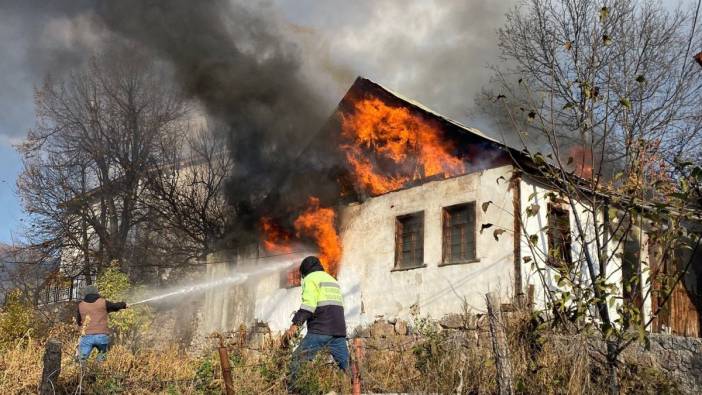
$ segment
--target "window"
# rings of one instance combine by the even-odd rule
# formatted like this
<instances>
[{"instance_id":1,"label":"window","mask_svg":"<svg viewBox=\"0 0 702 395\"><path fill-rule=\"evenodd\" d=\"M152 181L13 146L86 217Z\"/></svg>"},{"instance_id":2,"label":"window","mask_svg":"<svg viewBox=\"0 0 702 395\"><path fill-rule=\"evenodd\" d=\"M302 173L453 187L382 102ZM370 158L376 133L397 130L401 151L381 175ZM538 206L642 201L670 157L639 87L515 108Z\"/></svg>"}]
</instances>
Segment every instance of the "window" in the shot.
<instances>
[{"instance_id":1,"label":"window","mask_svg":"<svg viewBox=\"0 0 702 395\"><path fill-rule=\"evenodd\" d=\"M476 259L475 230L476 217L475 212L475 202L468 203L443 208L443 264L458 263L472 261Z\"/></svg>"},{"instance_id":2,"label":"window","mask_svg":"<svg viewBox=\"0 0 702 395\"><path fill-rule=\"evenodd\" d=\"M423 265L424 212L411 214L402 216L396 218L396 238L395 269L401 269L419 267Z\"/></svg>"},{"instance_id":3,"label":"window","mask_svg":"<svg viewBox=\"0 0 702 395\"><path fill-rule=\"evenodd\" d=\"M557 267L566 266L570 266L572 262L571 253L571 238L569 210L549 203L548 210L548 232L549 264Z\"/></svg>"},{"instance_id":4,"label":"window","mask_svg":"<svg viewBox=\"0 0 702 395\"><path fill-rule=\"evenodd\" d=\"M282 272L281 277L281 288L292 288L301 286L301 275L299 270L299 266L295 266L295 267L286 272Z\"/></svg>"}]
</instances>

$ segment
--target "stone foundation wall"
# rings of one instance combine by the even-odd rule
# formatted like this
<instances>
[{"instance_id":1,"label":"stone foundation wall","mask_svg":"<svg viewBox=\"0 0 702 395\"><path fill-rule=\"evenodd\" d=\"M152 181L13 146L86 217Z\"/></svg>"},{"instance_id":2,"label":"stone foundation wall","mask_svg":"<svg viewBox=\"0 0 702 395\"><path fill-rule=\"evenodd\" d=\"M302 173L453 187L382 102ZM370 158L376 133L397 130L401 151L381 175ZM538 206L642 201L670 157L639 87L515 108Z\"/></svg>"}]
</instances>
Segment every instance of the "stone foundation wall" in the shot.
<instances>
[{"instance_id":1,"label":"stone foundation wall","mask_svg":"<svg viewBox=\"0 0 702 395\"><path fill-rule=\"evenodd\" d=\"M638 369L650 369L663 375L673 382L683 394L702 394L702 339L658 334L649 335L650 345L648 349L642 344L636 343L630 346L622 355L622 360L628 365L636 365ZM392 352L409 352L417 345L426 340L417 326L423 323L410 324L402 320L389 320L379 319L370 325L349 330L349 337L361 338L365 355L372 357L375 353ZM433 325L433 330L441 332L453 344L457 347L471 348L476 347L491 351L491 340L489 335L487 318L483 316L468 316L454 314L445 316L437 321L427 321L426 324ZM226 344L235 345L255 354L277 340L279 336L270 330L266 324L259 322L248 328L242 327L237 330L224 333ZM565 336L549 336L549 341L562 342L567 346L584 340ZM594 339L590 344L593 356L599 353L595 349L603 350L602 343ZM213 342L207 341L211 348ZM492 355L488 352L484 355Z\"/></svg>"},{"instance_id":2,"label":"stone foundation wall","mask_svg":"<svg viewBox=\"0 0 702 395\"><path fill-rule=\"evenodd\" d=\"M660 334L650 334L650 349L646 350L643 345L636 344L627 350L627 356L644 365L658 368L667 374L678 386L684 393L697 394L702 393L702 339Z\"/></svg>"},{"instance_id":3,"label":"stone foundation wall","mask_svg":"<svg viewBox=\"0 0 702 395\"><path fill-rule=\"evenodd\" d=\"M661 372L674 382L679 390L686 394L702 394L702 339L661 334L649 334L650 348L648 349L642 344L636 343L632 345L623 353L622 358L625 362L632 363L644 368L650 368ZM364 338L364 348L370 352L381 350L409 350L415 345L422 341L422 336L403 320L378 320L369 326L356 329L351 336ZM439 330L447 333L448 337L456 346L467 347L491 347L491 341L487 327L488 325L486 316L475 315L467 316L459 314L446 315L437 322ZM558 340L568 344L572 343L572 338L558 336ZM592 341L593 349L597 347L602 342Z\"/></svg>"}]
</instances>

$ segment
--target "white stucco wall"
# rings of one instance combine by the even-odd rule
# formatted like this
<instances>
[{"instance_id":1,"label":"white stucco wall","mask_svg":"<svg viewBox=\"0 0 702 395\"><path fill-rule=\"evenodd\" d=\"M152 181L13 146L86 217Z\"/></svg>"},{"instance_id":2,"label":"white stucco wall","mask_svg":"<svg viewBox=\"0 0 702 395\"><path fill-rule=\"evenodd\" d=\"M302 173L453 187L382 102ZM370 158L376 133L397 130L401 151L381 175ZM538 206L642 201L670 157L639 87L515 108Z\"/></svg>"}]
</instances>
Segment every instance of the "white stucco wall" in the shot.
<instances>
[{"instance_id":1,"label":"white stucco wall","mask_svg":"<svg viewBox=\"0 0 702 395\"><path fill-rule=\"evenodd\" d=\"M550 201L548 194L553 192L526 176L521 179L521 220L523 225L522 240L521 244L522 256L532 258L531 262L522 264L522 276L525 288L530 285L534 285L534 302L538 309L546 307L548 298L547 289L558 290L557 281L558 270L546 264L548 251L548 206ZM573 262L580 265L577 278L585 284L589 284L588 268L585 263L583 245L579 238L580 233L576 224L575 215L571 207L563 207L568 211L571 230L571 255ZM587 240L592 243L589 251L593 259L597 262L597 250L594 244L593 216L583 204L576 204L576 210ZM538 210L535 215L527 215L527 208L533 205L538 205ZM613 271L611 281L619 281L620 271ZM530 245L529 238L532 234L537 236L537 242ZM595 272L599 272L599 264L595 263ZM613 269L612 265L607 269ZM546 287L541 286L545 283Z\"/></svg>"},{"instance_id":2,"label":"white stucco wall","mask_svg":"<svg viewBox=\"0 0 702 395\"><path fill-rule=\"evenodd\" d=\"M485 313L485 293L492 291L500 292L503 302L512 302L514 282L513 230L514 220L513 192L508 185L513 169L511 165L451 178L435 181L368 199L364 202L338 208L343 252L338 278L344 295L347 324L351 333L356 326L370 323L379 317L409 319L415 312L420 317L438 318L451 313L459 313L467 309L475 313ZM262 277L248 284L245 291L220 293L214 292L207 299L211 318L209 329L226 330L230 327L256 320L267 322L273 331L282 331L288 327L292 316L299 306L301 289L281 287L280 274ZM545 276L547 287L556 288L555 269L545 264L545 254L548 248L547 225L548 190L524 176L520 181L522 217L521 257L532 257L533 262L521 264L523 293L534 284L536 308L546 307L546 294L539 272ZM442 266L442 208L468 202L476 202L476 262ZM420 211L424 212L424 267L407 270L394 270L396 217ZM285 259L291 263L298 263L311 251L280 257L237 258L242 263L262 265L269 261ZM577 209L589 240L593 239L592 218L585 206L578 204ZM570 222L573 233L572 256L574 261L582 261L574 216L571 211ZM621 284L620 260L616 259L608 265L609 281ZM538 214L530 217L525 214L526 208L535 203L540 206ZM528 236L538 235L537 253L527 244ZM642 261L647 262L648 255L644 238L641 253ZM492 232L497 229L505 230L496 242ZM581 269L582 281L589 282L585 265ZM616 304L609 309L614 320L617 316ZM481 224L492 223L491 227L480 233ZM643 301L646 312L650 311L650 299ZM484 213L481 207L487 201L492 202ZM594 245L590 252L596 256ZM212 271L215 277L222 272Z\"/></svg>"},{"instance_id":3,"label":"white stucco wall","mask_svg":"<svg viewBox=\"0 0 702 395\"><path fill-rule=\"evenodd\" d=\"M359 297L362 304L349 318L351 325L371 321L380 316L387 318L409 318L411 309L417 311L420 316L438 318L449 313L461 312L465 307L475 312L485 312L484 295L490 291L499 291L503 296L504 303L509 301L513 291L512 194L508 187L512 166L497 168L444 180L429 182L419 186L382 195L348 207L343 211L341 229L344 249L339 279L343 287ZM442 259L442 207L469 202L476 202L476 248L477 262L440 266ZM424 211L424 267L394 272L395 236L395 221L397 216ZM493 230L500 228L506 230L496 242L493 236ZM485 214L481 209L482 202L493 201ZM483 223L494 224L481 234L479 230Z\"/></svg>"},{"instance_id":4,"label":"white stucco wall","mask_svg":"<svg viewBox=\"0 0 702 395\"><path fill-rule=\"evenodd\" d=\"M350 333L357 325L369 323L379 317L409 319L412 307L422 317L439 318L445 314L461 312L466 308L476 312L485 312L484 295L490 291L498 291L507 303L513 294L513 241L512 237L513 215L512 193L509 188L512 166L492 169L443 180L434 181L369 199L364 202L344 207L338 210L343 251L338 278L344 297L346 316ZM300 288L281 288L279 275L273 275L251 282L247 293L214 292L207 299L209 318L203 317L208 329L227 330L226 326L234 326L236 321L246 322L254 319L267 322L273 331L279 331L288 327L292 316L300 304ZM476 207L476 262L442 266L442 207L475 201ZM401 271L393 271L395 258L395 221L397 216L424 210L424 267ZM298 262L307 254L301 253L288 256L291 262ZM497 242L492 236L495 229L506 229ZM238 303L254 305L252 316L249 309L233 306ZM480 234L481 224L490 222L494 225ZM487 201L493 202L484 214L480 206ZM212 276L225 275L220 271L211 269ZM241 263L248 260L239 256ZM258 264L266 264L264 258Z\"/></svg>"},{"instance_id":5,"label":"white stucco wall","mask_svg":"<svg viewBox=\"0 0 702 395\"><path fill-rule=\"evenodd\" d=\"M527 176L521 180L521 190L522 222L524 226L521 244L522 257L532 257L532 262L522 264L522 275L524 287L534 285L535 294L534 301L538 309L547 306L547 289L557 290L556 278L557 270L546 264L546 256L548 249L548 234L545 230L548 223L547 215L549 199L547 195L550 191L532 180ZM608 246L609 251L608 255L613 256L606 266L608 283L616 284L618 288L614 294L621 296L622 286L621 254L623 246L619 244L618 238L614 238ZM599 265L597 261L597 248L595 243L594 220L592 212L584 204L578 203L575 206L583 228L586 240L590 246L589 251L595 263L595 272L599 274ZM570 214L570 222L573 242L571 252L573 261L580 263L579 272L581 281L585 284L589 284L590 280L582 249L583 244L579 239L580 234L576 225L575 216L571 207L567 207ZM642 282L643 296L647 295L649 287L647 283L648 241L646 235L642 231L640 249L642 270ZM615 321L618 317L617 308L622 302L621 298L615 298L614 303L609 306L610 318ZM539 208L538 215L528 216L525 209L532 204L537 204ZM650 297L643 300L643 316L647 318L650 314ZM529 235L538 235L538 241L534 246L530 246L528 240ZM602 224L602 213L598 213L598 224ZM546 282L546 288L541 285Z\"/></svg>"}]
</instances>

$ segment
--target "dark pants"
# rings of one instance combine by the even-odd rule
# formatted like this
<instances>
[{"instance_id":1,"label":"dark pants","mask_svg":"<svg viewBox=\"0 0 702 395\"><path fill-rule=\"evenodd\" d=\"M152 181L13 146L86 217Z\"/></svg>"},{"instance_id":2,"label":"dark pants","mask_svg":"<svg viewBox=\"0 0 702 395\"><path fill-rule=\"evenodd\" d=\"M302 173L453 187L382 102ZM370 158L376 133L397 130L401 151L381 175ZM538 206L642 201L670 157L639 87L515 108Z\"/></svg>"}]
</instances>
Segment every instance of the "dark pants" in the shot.
<instances>
[{"instance_id":1,"label":"dark pants","mask_svg":"<svg viewBox=\"0 0 702 395\"><path fill-rule=\"evenodd\" d=\"M322 349L328 349L340 369L347 371L349 363L349 354L345 337L325 335L310 333L307 334L293 353L291 365L291 372L289 385L293 387L297 378L301 362L312 360Z\"/></svg>"}]
</instances>

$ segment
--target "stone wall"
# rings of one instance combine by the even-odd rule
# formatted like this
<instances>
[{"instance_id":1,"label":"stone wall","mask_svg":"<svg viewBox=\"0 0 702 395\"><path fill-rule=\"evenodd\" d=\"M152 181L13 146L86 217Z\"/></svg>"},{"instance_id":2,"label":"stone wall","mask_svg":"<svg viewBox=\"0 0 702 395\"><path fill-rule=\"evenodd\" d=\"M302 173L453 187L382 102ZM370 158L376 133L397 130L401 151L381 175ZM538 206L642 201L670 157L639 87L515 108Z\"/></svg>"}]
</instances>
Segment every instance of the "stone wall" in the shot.
<instances>
[{"instance_id":1,"label":"stone wall","mask_svg":"<svg viewBox=\"0 0 702 395\"><path fill-rule=\"evenodd\" d=\"M651 334L648 350L643 344L633 344L622 354L622 360L627 367L634 366L633 375L656 373L668 378L683 394L702 394L702 339L658 334ZM410 323L397 319L379 319L369 325L349 330L349 337L362 338L364 356L371 358L386 352L411 353L414 347L423 343L426 339L417 327L421 322ZM457 347L485 350L484 357L491 355L491 341L488 329L487 317L483 315L472 315L450 314L437 321L425 321L429 325L433 325L433 330L442 332L447 340ZM278 344L278 334L271 331L267 324L258 322L248 328L244 327L224 333L226 343L254 354L270 348L270 344ZM560 335L550 335L548 340L562 344L568 349L573 344L584 340ZM603 350L601 341L589 341L593 356L600 355L595 349ZM212 339L202 339L204 347L213 347Z\"/></svg>"},{"instance_id":2,"label":"stone wall","mask_svg":"<svg viewBox=\"0 0 702 395\"><path fill-rule=\"evenodd\" d=\"M658 368L667 374L678 386L684 393L697 394L702 393L702 339L660 334L650 334L650 349L646 350L644 346L637 344L632 346L627 352L627 356L646 366Z\"/></svg>"},{"instance_id":3,"label":"stone wall","mask_svg":"<svg viewBox=\"0 0 702 395\"><path fill-rule=\"evenodd\" d=\"M643 344L635 343L622 354L623 363L662 373L672 381L683 394L702 394L702 339L661 334L649 334L650 346L647 350ZM371 353L381 350L395 350L400 351L409 350L424 339L416 330L402 320L378 320L369 326L357 328L351 336L363 338L366 351ZM468 347L490 347L491 342L487 328L488 323L485 315L472 315L450 314L436 322L439 330L447 333L447 338L457 346ZM549 338L569 345L573 342L572 338L564 336L554 336ZM591 344L594 350L600 342L594 340Z\"/></svg>"}]
</instances>

